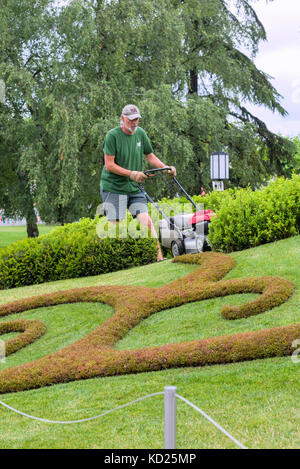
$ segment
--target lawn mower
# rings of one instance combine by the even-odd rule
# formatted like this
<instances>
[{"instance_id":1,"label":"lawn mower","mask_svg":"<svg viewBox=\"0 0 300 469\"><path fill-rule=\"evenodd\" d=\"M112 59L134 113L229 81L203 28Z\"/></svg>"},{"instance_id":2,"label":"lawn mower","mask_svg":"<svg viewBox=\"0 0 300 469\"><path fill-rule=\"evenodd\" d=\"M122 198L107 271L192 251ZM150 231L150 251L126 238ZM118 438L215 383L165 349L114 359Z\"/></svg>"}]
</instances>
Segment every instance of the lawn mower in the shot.
<instances>
[{"instance_id":1,"label":"lawn mower","mask_svg":"<svg viewBox=\"0 0 300 469\"><path fill-rule=\"evenodd\" d=\"M211 250L207 237L209 229L210 218L216 215L212 210L201 210L187 193L175 177L171 179L178 187L187 199L196 209L196 213L182 213L169 217L164 214L161 209L147 193L142 185L138 183L138 186L142 192L154 207L155 207L162 217L159 221L159 226L161 245L165 248L170 249L173 257L190 253L199 253L207 250ZM172 168L164 167L143 171L148 176L154 176L159 172L166 172Z\"/></svg>"}]
</instances>

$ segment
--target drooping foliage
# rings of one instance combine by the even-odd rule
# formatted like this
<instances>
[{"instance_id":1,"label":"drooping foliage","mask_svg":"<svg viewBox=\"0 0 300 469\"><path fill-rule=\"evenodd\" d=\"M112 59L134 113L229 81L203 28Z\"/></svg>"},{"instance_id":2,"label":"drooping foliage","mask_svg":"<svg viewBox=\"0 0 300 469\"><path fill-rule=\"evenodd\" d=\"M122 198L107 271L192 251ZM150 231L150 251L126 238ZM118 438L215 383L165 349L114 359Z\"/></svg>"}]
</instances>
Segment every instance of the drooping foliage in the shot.
<instances>
[{"instance_id":1,"label":"drooping foliage","mask_svg":"<svg viewBox=\"0 0 300 469\"><path fill-rule=\"evenodd\" d=\"M216 150L225 149L229 152L232 166L230 185L255 186L271 174L287 175L294 148L292 142L269 131L266 125L247 110L247 102L263 105L284 115L279 96L265 73L257 69L253 61L260 42L265 39L265 31L249 0L139 0L71 0L64 2L26 0L21 3L14 1L4 3L1 16L0 75L6 86L6 101L0 104L0 134L1 168L9 169L0 195L1 205L11 214L25 215L34 228L34 203L44 221L70 222L84 216L93 216L99 201L99 178L103 163L102 142L107 130L118 125L121 108L127 103L134 102L140 107L143 117L141 124L149 134L156 154L167 164L175 164L182 182L191 193L199 193L201 186L210 187L209 155ZM169 188L156 182L149 189L159 197L169 194Z\"/></svg>"}]
</instances>

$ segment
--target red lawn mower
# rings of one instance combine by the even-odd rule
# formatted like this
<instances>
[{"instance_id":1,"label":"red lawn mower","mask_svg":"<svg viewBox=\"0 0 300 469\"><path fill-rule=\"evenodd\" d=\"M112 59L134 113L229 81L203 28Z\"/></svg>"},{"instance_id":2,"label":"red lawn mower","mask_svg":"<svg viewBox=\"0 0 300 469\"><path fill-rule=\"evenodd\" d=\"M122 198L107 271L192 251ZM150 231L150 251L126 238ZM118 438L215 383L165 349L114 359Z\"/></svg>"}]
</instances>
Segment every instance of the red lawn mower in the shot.
<instances>
[{"instance_id":1,"label":"red lawn mower","mask_svg":"<svg viewBox=\"0 0 300 469\"><path fill-rule=\"evenodd\" d=\"M158 211L161 214L162 218L159 222L160 237L162 246L171 250L173 257L190 253L199 253L207 250L211 250L207 237L209 230L209 225L212 217L216 215L212 210L201 210L187 193L175 177L171 179L178 187L187 199L196 209L196 213L182 213L169 217L164 214L160 208L147 193L142 185L138 184L139 188ZM148 176L153 176L159 172L166 172L172 168L168 167L163 167L165 168L151 169L143 172Z\"/></svg>"}]
</instances>

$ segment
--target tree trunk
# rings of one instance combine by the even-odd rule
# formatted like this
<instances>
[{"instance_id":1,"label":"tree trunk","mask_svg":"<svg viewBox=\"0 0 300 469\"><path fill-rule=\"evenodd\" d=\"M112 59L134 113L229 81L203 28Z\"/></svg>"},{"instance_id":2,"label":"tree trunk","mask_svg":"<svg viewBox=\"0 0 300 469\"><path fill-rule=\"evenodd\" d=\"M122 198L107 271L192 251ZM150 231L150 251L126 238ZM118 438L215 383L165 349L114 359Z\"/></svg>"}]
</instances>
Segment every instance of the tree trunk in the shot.
<instances>
[{"instance_id":1,"label":"tree trunk","mask_svg":"<svg viewBox=\"0 0 300 469\"><path fill-rule=\"evenodd\" d=\"M189 94L198 94L198 73L196 69L194 69L189 71Z\"/></svg>"},{"instance_id":2,"label":"tree trunk","mask_svg":"<svg viewBox=\"0 0 300 469\"><path fill-rule=\"evenodd\" d=\"M27 234L29 238L34 238L39 236L39 233L37 223L37 219L33 206L32 206L31 210L30 208L26 216L26 222Z\"/></svg>"},{"instance_id":3,"label":"tree trunk","mask_svg":"<svg viewBox=\"0 0 300 469\"><path fill-rule=\"evenodd\" d=\"M64 217L64 211L62 205L59 205L58 210L58 222L62 225L60 226L64 226L65 222Z\"/></svg>"}]
</instances>

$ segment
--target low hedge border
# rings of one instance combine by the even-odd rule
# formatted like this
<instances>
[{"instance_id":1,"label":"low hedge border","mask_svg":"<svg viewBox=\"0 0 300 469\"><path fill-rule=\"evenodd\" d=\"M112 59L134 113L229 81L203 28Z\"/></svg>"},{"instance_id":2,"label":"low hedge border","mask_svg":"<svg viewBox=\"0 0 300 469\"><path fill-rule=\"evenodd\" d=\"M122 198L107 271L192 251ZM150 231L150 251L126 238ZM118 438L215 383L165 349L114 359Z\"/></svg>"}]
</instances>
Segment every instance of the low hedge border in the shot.
<instances>
[{"instance_id":1,"label":"low hedge border","mask_svg":"<svg viewBox=\"0 0 300 469\"><path fill-rule=\"evenodd\" d=\"M78 341L56 352L30 363L4 370L0 374L0 393L20 391L81 379L150 371L182 366L199 366L228 363L263 358L288 355L292 353L292 342L300 336L300 324L296 324L264 330L210 338L197 341L164 345L160 347L118 351L113 346L142 320L160 311L196 301L239 293L261 293L259 298L238 307L226 306L222 311L223 316L228 319L246 317L266 311L285 302L293 294L294 287L292 283L282 278L273 277L221 280L234 267L234 260L225 254L209 253L180 256L173 262L188 262L199 264L198 268L186 276L159 288L124 286L104 286L75 289L53 293L16 301L0 306L0 312L2 316L44 306L81 302L100 302L109 304L115 308L115 313L99 327Z\"/></svg>"},{"instance_id":2,"label":"low hedge border","mask_svg":"<svg viewBox=\"0 0 300 469\"><path fill-rule=\"evenodd\" d=\"M0 335L9 333L14 332L22 332L18 336L5 342L5 355L8 356L11 354L32 343L46 333L46 327L44 323L38 320L15 320L2 323L0 323Z\"/></svg>"},{"instance_id":3,"label":"low hedge border","mask_svg":"<svg viewBox=\"0 0 300 469\"><path fill-rule=\"evenodd\" d=\"M107 273L155 262L157 257L157 243L155 239L150 237L131 238L127 232L126 237L117 237L118 233L110 232L107 237L100 238L98 229L101 224L98 216L94 220L88 219L82 219L78 222L55 228L49 233L37 238L29 238L13 243L0 251L0 289L12 288L71 278L77 278ZM143 233L143 228L139 232Z\"/></svg>"}]
</instances>

